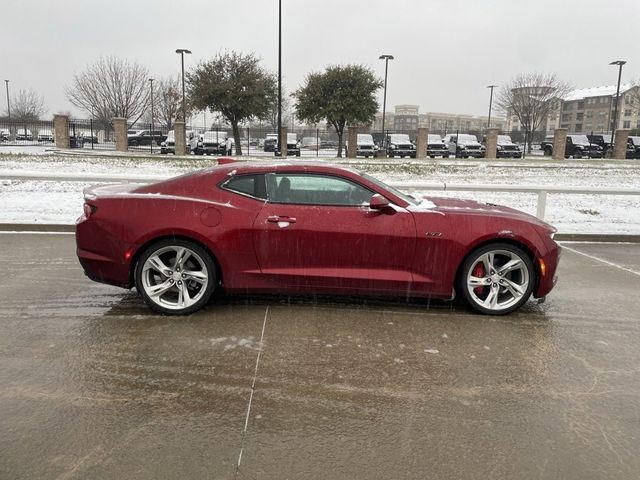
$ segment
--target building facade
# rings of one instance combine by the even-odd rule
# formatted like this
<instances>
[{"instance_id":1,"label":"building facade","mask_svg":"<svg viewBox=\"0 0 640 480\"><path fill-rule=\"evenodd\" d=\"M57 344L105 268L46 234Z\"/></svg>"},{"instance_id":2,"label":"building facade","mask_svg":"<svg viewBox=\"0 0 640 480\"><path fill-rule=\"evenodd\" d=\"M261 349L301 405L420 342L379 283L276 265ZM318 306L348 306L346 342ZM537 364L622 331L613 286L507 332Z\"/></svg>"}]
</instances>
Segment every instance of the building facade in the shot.
<instances>
[{"instance_id":1,"label":"building facade","mask_svg":"<svg viewBox=\"0 0 640 480\"><path fill-rule=\"evenodd\" d=\"M449 113L431 112L420 114L418 105L396 105L393 112L387 112L385 116L385 130L402 131L414 131L421 127L428 127L432 133L441 133L441 134L458 131L461 132L479 132L485 130L488 125L488 117ZM492 115L491 122L491 126L502 130L506 129L507 123L505 118ZM382 127L382 112L377 112L372 129L374 131L381 131Z\"/></svg>"},{"instance_id":2,"label":"building facade","mask_svg":"<svg viewBox=\"0 0 640 480\"><path fill-rule=\"evenodd\" d=\"M552 134L556 128L566 128L571 133L585 134L610 132L614 124L614 117L617 85L586 88L573 90L564 98L558 100L540 129L548 135ZM640 129L640 87L625 84L620 87L620 103L615 128ZM515 115L509 113L507 129L517 131L522 129L518 119Z\"/></svg>"}]
</instances>

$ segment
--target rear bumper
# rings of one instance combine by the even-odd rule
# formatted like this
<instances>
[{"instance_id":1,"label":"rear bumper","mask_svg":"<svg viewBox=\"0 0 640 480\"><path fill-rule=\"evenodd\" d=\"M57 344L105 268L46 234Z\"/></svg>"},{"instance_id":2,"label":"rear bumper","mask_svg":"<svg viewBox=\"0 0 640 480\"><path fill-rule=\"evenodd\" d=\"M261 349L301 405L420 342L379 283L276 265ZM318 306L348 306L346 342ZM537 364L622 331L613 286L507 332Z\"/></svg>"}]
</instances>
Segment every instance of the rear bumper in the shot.
<instances>
[{"instance_id":1,"label":"rear bumper","mask_svg":"<svg viewBox=\"0 0 640 480\"><path fill-rule=\"evenodd\" d=\"M113 234L89 220L83 215L76 223L76 253L86 276L95 281L125 288L131 288L130 263L125 260L125 253L127 249L121 242L116 240Z\"/></svg>"}]
</instances>

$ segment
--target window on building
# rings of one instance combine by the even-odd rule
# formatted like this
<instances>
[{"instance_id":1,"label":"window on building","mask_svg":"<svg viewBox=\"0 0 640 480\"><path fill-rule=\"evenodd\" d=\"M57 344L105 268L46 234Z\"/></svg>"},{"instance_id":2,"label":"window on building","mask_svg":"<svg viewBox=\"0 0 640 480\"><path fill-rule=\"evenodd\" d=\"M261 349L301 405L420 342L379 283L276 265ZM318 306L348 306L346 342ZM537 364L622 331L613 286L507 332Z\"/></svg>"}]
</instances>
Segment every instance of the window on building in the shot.
<instances>
[{"instance_id":1,"label":"window on building","mask_svg":"<svg viewBox=\"0 0 640 480\"><path fill-rule=\"evenodd\" d=\"M576 120L578 121L582 121L584 116L585 115L581 112L580 112L576 114Z\"/></svg>"},{"instance_id":2,"label":"window on building","mask_svg":"<svg viewBox=\"0 0 640 480\"><path fill-rule=\"evenodd\" d=\"M601 124L597 126L596 130L600 132L604 131L604 126Z\"/></svg>"},{"instance_id":3,"label":"window on building","mask_svg":"<svg viewBox=\"0 0 640 480\"><path fill-rule=\"evenodd\" d=\"M576 124L575 131L576 133L581 132L582 132L582 124Z\"/></svg>"},{"instance_id":4,"label":"window on building","mask_svg":"<svg viewBox=\"0 0 640 480\"><path fill-rule=\"evenodd\" d=\"M568 113L562 115L562 121L564 122L571 121L572 115Z\"/></svg>"},{"instance_id":5,"label":"window on building","mask_svg":"<svg viewBox=\"0 0 640 480\"><path fill-rule=\"evenodd\" d=\"M624 112L624 116L627 117L631 116L632 114L632 113L631 109L626 109Z\"/></svg>"},{"instance_id":6,"label":"window on building","mask_svg":"<svg viewBox=\"0 0 640 480\"><path fill-rule=\"evenodd\" d=\"M579 110L583 110L584 108L584 101L580 101L578 102L577 103L577 109Z\"/></svg>"},{"instance_id":7,"label":"window on building","mask_svg":"<svg viewBox=\"0 0 640 480\"><path fill-rule=\"evenodd\" d=\"M626 129L630 128L631 126L631 121L624 121L623 124L623 128Z\"/></svg>"}]
</instances>

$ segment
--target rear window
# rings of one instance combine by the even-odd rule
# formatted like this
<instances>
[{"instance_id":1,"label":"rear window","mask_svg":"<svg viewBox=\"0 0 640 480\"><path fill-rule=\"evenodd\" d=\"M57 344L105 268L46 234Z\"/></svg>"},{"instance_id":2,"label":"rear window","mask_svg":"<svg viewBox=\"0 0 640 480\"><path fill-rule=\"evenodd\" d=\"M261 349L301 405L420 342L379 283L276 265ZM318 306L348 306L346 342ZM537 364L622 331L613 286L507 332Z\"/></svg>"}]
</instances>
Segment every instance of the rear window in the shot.
<instances>
[{"instance_id":1,"label":"rear window","mask_svg":"<svg viewBox=\"0 0 640 480\"><path fill-rule=\"evenodd\" d=\"M222 184L222 188L238 193L261 199L266 199L266 190L264 178L264 175L260 174L253 174L249 175L242 175L231 178Z\"/></svg>"}]
</instances>

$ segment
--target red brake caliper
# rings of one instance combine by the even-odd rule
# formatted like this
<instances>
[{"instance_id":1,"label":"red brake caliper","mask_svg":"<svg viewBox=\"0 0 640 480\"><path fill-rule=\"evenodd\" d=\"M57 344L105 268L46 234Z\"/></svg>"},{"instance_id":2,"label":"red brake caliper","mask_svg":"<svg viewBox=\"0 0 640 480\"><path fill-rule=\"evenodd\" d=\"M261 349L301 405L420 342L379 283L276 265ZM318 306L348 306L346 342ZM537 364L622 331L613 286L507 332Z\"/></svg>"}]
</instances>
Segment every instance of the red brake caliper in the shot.
<instances>
[{"instance_id":1,"label":"red brake caliper","mask_svg":"<svg viewBox=\"0 0 640 480\"><path fill-rule=\"evenodd\" d=\"M484 266L482 262L478 262L474 267L472 271L472 275L475 277L482 278L485 276L485 271ZM483 291L484 287L483 286L479 286L474 288L474 293L477 295L481 295Z\"/></svg>"}]
</instances>

